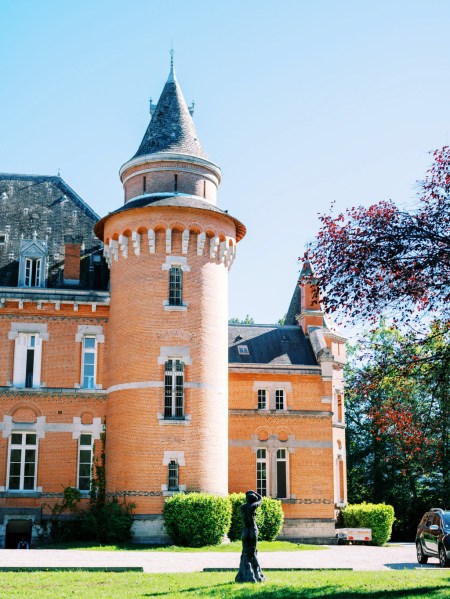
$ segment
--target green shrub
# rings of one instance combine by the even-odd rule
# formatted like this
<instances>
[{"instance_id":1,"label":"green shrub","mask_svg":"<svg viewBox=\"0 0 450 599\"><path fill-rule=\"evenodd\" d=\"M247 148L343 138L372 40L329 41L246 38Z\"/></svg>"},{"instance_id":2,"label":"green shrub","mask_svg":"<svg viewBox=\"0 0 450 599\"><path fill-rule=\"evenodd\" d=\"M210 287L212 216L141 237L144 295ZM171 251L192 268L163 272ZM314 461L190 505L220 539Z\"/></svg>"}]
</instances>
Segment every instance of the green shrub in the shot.
<instances>
[{"instance_id":1,"label":"green shrub","mask_svg":"<svg viewBox=\"0 0 450 599\"><path fill-rule=\"evenodd\" d=\"M281 530L284 518L281 501L264 496L261 507L257 508L255 518L259 533L259 540L272 541L277 537ZM232 506L232 515L230 529L228 533L230 540L237 540L241 538L243 524L240 506L245 503L246 497L244 493L236 493L228 495Z\"/></svg>"},{"instance_id":2,"label":"green shrub","mask_svg":"<svg viewBox=\"0 0 450 599\"><path fill-rule=\"evenodd\" d=\"M280 532L284 521L284 515L281 502L280 500L269 498L271 497L264 497L261 506L258 511L260 510L262 516L261 521L256 516L256 520L259 531L259 540L272 541L276 539Z\"/></svg>"},{"instance_id":3,"label":"green shrub","mask_svg":"<svg viewBox=\"0 0 450 599\"><path fill-rule=\"evenodd\" d=\"M190 547L199 547L219 544L229 529L231 520L231 505L229 499L204 493L191 493L187 494L176 494L166 500L163 513L165 527L175 544Z\"/></svg>"},{"instance_id":4,"label":"green shrub","mask_svg":"<svg viewBox=\"0 0 450 599\"><path fill-rule=\"evenodd\" d=\"M372 529L372 541L374 545L382 546L391 538L392 526L395 519L394 513L394 509L391 505L381 504L376 504L362 503L360 504L349 505L342 511L344 526L349 528L362 527Z\"/></svg>"}]
</instances>

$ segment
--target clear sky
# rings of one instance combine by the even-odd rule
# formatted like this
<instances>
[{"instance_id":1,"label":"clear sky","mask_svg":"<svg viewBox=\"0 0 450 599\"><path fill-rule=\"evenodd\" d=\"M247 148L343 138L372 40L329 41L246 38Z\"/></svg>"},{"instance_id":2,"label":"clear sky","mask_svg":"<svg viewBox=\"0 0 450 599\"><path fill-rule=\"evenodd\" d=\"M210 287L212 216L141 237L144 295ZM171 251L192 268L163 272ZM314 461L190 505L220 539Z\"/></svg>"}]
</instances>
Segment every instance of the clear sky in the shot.
<instances>
[{"instance_id":1,"label":"clear sky","mask_svg":"<svg viewBox=\"0 0 450 599\"><path fill-rule=\"evenodd\" d=\"M252 315L257 323L273 323L286 312L298 275L297 258L318 229L318 213L327 211L334 200L337 209L391 198L408 207L415 204L415 181L422 177L430 161L429 150L449 143L450 53L450 2L446 0L357 0L269 0L0 0L0 171L52 175L58 172L101 216L124 203L118 170L136 151L149 121L148 99L158 99L169 71L169 50L173 42L177 75L187 102L196 99L195 122L200 139L211 160L223 169L223 182L219 191L219 205L247 224L248 234L238 247L237 259L230 272L230 316Z\"/></svg>"}]
</instances>

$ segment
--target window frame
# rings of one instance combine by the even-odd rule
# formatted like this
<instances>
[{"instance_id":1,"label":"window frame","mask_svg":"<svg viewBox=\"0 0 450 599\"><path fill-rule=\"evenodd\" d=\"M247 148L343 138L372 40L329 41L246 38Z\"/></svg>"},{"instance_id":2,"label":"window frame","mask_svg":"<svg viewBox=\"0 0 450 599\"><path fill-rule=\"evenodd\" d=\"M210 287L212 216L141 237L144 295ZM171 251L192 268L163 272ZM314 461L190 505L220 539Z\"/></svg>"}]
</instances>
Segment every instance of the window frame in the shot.
<instances>
[{"instance_id":1,"label":"window frame","mask_svg":"<svg viewBox=\"0 0 450 599\"><path fill-rule=\"evenodd\" d=\"M183 270L181 265L176 264L172 264L169 269L169 278L168 301L168 306L174 306L179 307L183 306Z\"/></svg>"},{"instance_id":2,"label":"window frame","mask_svg":"<svg viewBox=\"0 0 450 599\"><path fill-rule=\"evenodd\" d=\"M289 460L288 458L289 454L286 448L278 447L276 450L276 454L275 458L276 464L276 499L287 499L289 491ZM279 474L278 465L280 463L285 463L285 478L284 482L285 490L285 495L283 496L280 495L278 485ZM280 452L284 452L284 457L280 457Z\"/></svg>"},{"instance_id":3,"label":"window frame","mask_svg":"<svg viewBox=\"0 0 450 599\"><path fill-rule=\"evenodd\" d=\"M164 420L184 420L186 415L185 412L185 363L181 357L167 357L164 363L164 397L163 416ZM176 380L181 377L182 381Z\"/></svg>"},{"instance_id":4,"label":"window frame","mask_svg":"<svg viewBox=\"0 0 450 599\"><path fill-rule=\"evenodd\" d=\"M77 489L81 492L90 492L92 480L92 471L94 460L94 435L89 432L81 432L78 441L78 449L77 472ZM80 483L81 478L85 479L88 477L85 475L80 475L80 466L89 463L85 461L81 462L81 452L89 450L85 448L89 448L91 456L90 461L89 488L85 489L82 489ZM87 436L91 437L90 438L90 445L83 443L82 445L82 438Z\"/></svg>"},{"instance_id":5,"label":"window frame","mask_svg":"<svg viewBox=\"0 0 450 599\"><path fill-rule=\"evenodd\" d=\"M39 439L35 430L28 431L14 430L11 434L9 439L8 446L7 477L7 486L6 488L8 492L36 492L37 484L38 460ZM32 462L26 462L26 453L27 449L35 452L34 461L33 488L28 489L24 488L25 476L25 465ZM20 464L19 471L19 488L11 488L11 476L15 476L17 479L17 475L11 475L11 463ZM20 462L11 462L11 452L18 449L21 453ZM21 435L22 439L21 444L13 443L13 437L16 435ZM27 444L27 435L33 435L35 438L35 444Z\"/></svg>"},{"instance_id":6,"label":"window frame","mask_svg":"<svg viewBox=\"0 0 450 599\"><path fill-rule=\"evenodd\" d=\"M87 334L83 335L81 347L82 356L81 357L80 389L95 390L97 387L97 374L98 352L98 342L96 334ZM85 386L85 366L93 366L93 386ZM86 364L85 359L86 353L94 355L94 365ZM94 339L94 348L85 348L85 341L88 339Z\"/></svg>"},{"instance_id":7,"label":"window frame","mask_svg":"<svg viewBox=\"0 0 450 599\"><path fill-rule=\"evenodd\" d=\"M284 389L280 388L279 388L275 390L275 410L281 411L286 409L286 394ZM279 400L281 396L282 404L280 408L279 406Z\"/></svg>"},{"instance_id":8,"label":"window frame","mask_svg":"<svg viewBox=\"0 0 450 599\"><path fill-rule=\"evenodd\" d=\"M268 406L268 396L267 389L263 388L257 390L257 409L260 410L267 410ZM262 395L264 395L264 405L262 405L262 401L260 401Z\"/></svg>"},{"instance_id":9,"label":"window frame","mask_svg":"<svg viewBox=\"0 0 450 599\"><path fill-rule=\"evenodd\" d=\"M179 464L177 459L171 459L168 464L168 468L167 491L172 492L176 492L180 490L179 479ZM171 481L175 481L175 483L171 485ZM171 474L171 469L172 471L172 477ZM172 470L171 468L172 465Z\"/></svg>"},{"instance_id":10,"label":"window frame","mask_svg":"<svg viewBox=\"0 0 450 599\"><path fill-rule=\"evenodd\" d=\"M256 489L258 493L262 496L268 496L269 482L269 465L268 452L267 448L259 447L256 451Z\"/></svg>"}]
</instances>

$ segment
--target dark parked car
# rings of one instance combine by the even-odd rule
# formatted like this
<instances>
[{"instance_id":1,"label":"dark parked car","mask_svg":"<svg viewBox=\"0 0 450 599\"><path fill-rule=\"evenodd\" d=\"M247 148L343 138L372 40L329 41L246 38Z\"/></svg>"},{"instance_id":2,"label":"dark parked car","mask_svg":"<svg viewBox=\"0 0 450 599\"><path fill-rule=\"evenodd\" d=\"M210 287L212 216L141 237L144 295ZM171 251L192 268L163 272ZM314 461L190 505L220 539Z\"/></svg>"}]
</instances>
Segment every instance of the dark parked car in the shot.
<instances>
[{"instance_id":1,"label":"dark parked car","mask_svg":"<svg viewBox=\"0 0 450 599\"><path fill-rule=\"evenodd\" d=\"M416 539L417 559L420 564L426 564L429 557L434 557L439 559L441 567L448 567L450 564L450 511L445 511L439 508L433 508L424 515L417 529Z\"/></svg>"}]
</instances>

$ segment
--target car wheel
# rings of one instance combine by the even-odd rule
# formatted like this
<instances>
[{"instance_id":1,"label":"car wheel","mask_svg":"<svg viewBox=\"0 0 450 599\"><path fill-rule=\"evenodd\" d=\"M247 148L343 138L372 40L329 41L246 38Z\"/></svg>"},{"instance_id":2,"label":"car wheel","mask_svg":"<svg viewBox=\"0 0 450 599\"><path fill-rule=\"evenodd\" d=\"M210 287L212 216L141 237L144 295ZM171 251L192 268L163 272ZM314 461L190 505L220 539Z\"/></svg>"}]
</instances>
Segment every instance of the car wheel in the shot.
<instances>
[{"instance_id":1,"label":"car wheel","mask_svg":"<svg viewBox=\"0 0 450 599\"><path fill-rule=\"evenodd\" d=\"M428 561L428 556L424 555L420 540L419 542L418 540L416 543L417 559L419 564L426 564Z\"/></svg>"},{"instance_id":2,"label":"car wheel","mask_svg":"<svg viewBox=\"0 0 450 599\"><path fill-rule=\"evenodd\" d=\"M445 568L449 566L449 561L447 557L446 551L443 545L442 544L439 548L439 561L441 568Z\"/></svg>"}]
</instances>

